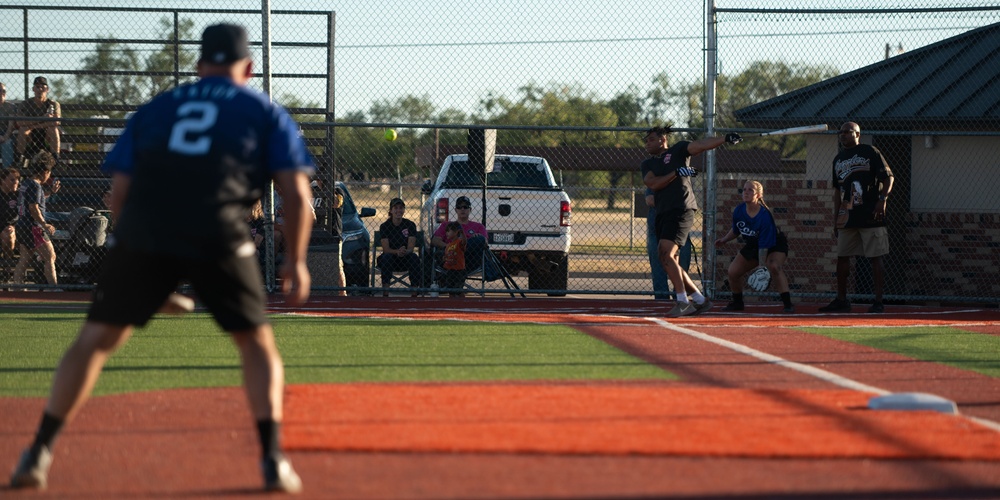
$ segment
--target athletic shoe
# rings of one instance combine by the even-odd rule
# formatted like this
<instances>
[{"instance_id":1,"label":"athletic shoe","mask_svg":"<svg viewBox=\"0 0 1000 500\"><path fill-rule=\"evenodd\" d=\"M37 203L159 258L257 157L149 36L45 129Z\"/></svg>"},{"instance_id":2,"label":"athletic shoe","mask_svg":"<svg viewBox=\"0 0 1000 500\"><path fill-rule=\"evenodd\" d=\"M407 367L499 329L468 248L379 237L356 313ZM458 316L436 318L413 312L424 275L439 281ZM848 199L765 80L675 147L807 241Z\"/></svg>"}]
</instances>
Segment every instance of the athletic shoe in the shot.
<instances>
[{"instance_id":1,"label":"athletic shoe","mask_svg":"<svg viewBox=\"0 0 1000 500\"><path fill-rule=\"evenodd\" d=\"M674 307L666 316L673 318L691 315L696 313L696 308L691 303L687 302L677 302Z\"/></svg>"},{"instance_id":2,"label":"athletic shoe","mask_svg":"<svg viewBox=\"0 0 1000 500\"><path fill-rule=\"evenodd\" d=\"M834 312L832 313L847 312L851 312L851 304L849 300L836 298L831 303L824 307L820 307L818 311L823 313Z\"/></svg>"},{"instance_id":3,"label":"athletic shoe","mask_svg":"<svg viewBox=\"0 0 1000 500\"><path fill-rule=\"evenodd\" d=\"M46 446L43 445L37 448L32 447L25 450L22 454L18 464L11 477L11 488L31 488L40 490L44 490L47 486L47 476L52 460L52 455L50 451Z\"/></svg>"},{"instance_id":4,"label":"athletic shoe","mask_svg":"<svg viewBox=\"0 0 1000 500\"><path fill-rule=\"evenodd\" d=\"M721 310L726 311L744 311L744 303L742 302L731 301Z\"/></svg>"},{"instance_id":5,"label":"athletic shoe","mask_svg":"<svg viewBox=\"0 0 1000 500\"><path fill-rule=\"evenodd\" d=\"M795 313L795 306L793 305L788 305L783 307L783 313L786 314L791 314Z\"/></svg>"},{"instance_id":6,"label":"athletic shoe","mask_svg":"<svg viewBox=\"0 0 1000 500\"><path fill-rule=\"evenodd\" d=\"M292 467L290 462L283 454L276 457L269 457L264 459L261 464L266 491L271 491L289 493L299 493L302 489L302 485L301 480Z\"/></svg>"},{"instance_id":7,"label":"athletic shoe","mask_svg":"<svg viewBox=\"0 0 1000 500\"><path fill-rule=\"evenodd\" d=\"M714 306L710 299L706 298L704 302L701 304L694 303L695 312L691 315L699 315L707 312Z\"/></svg>"},{"instance_id":8,"label":"athletic shoe","mask_svg":"<svg viewBox=\"0 0 1000 500\"><path fill-rule=\"evenodd\" d=\"M872 304L868 310L868 313L884 313L884 306L882 302L876 302Z\"/></svg>"}]
</instances>

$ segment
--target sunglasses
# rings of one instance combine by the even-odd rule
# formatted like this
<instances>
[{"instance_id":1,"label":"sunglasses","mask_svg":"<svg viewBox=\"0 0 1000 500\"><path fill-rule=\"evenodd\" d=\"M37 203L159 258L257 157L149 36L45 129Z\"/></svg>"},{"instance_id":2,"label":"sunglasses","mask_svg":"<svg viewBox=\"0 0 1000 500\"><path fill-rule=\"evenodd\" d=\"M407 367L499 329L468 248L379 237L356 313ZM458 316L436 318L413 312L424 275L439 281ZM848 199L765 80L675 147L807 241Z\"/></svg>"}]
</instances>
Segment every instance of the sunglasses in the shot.
<instances>
[{"instance_id":1,"label":"sunglasses","mask_svg":"<svg viewBox=\"0 0 1000 500\"><path fill-rule=\"evenodd\" d=\"M456 209L471 209L471 206L456 206Z\"/></svg>"}]
</instances>

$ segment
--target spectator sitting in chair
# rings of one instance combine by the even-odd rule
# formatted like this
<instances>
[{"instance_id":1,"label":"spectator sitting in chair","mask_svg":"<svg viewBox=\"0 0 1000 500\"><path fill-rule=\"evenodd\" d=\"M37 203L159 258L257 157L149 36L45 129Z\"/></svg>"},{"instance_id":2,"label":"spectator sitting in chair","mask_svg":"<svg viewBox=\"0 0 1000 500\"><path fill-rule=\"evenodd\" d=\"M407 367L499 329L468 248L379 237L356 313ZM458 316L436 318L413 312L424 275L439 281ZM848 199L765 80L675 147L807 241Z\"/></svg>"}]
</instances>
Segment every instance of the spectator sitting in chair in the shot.
<instances>
[{"instance_id":1,"label":"spectator sitting in chair","mask_svg":"<svg viewBox=\"0 0 1000 500\"><path fill-rule=\"evenodd\" d=\"M9 117L17 115L17 106L6 100L7 90L6 85L0 81L0 167L5 168L11 168L14 164L14 140L11 127L15 124Z\"/></svg>"},{"instance_id":2,"label":"spectator sitting in chair","mask_svg":"<svg viewBox=\"0 0 1000 500\"><path fill-rule=\"evenodd\" d=\"M0 215L0 244L3 258L13 258L16 242L16 237L14 225L18 219L18 189L21 175L18 169L8 168L0 172Z\"/></svg>"},{"instance_id":3,"label":"spectator sitting in chair","mask_svg":"<svg viewBox=\"0 0 1000 500\"><path fill-rule=\"evenodd\" d=\"M37 121L19 120L14 123L14 130L10 131L16 139L16 153L25 158L30 158L39 151L48 150L57 161L60 150L60 133L58 121ZM48 97L49 91L48 80L44 77L40 76L35 78L32 89L35 96L23 101L18 112L20 116L47 118L61 118L61 108L58 102Z\"/></svg>"},{"instance_id":4,"label":"spectator sitting in chair","mask_svg":"<svg viewBox=\"0 0 1000 500\"><path fill-rule=\"evenodd\" d=\"M388 288L391 281L391 276L394 271L406 269L409 273L410 288L421 287L421 271L420 260L414 251L416 243L417 230L414 222L403 217L405 210L405 204L401 198L393 198L390 203L390 216L379 228L381 242L382 254L378 256L378 267L381 271L381 281L383 289L383 296L388 296ZM412 292L410 296L416 296L417 292Z\"/></svg>"},{"instance_id":5,"label":"spectator sitting in chair","mask_svg":"<svg viewBox=\"0 0 1000 500\"><path fill-rule=\"evenodd\" d=\"M462 233L466 239L465 258L466 269L471 271L478 269L482 266L482 261L486 245L487 231L485 226L469 219L472 207L470 199L464 195L456 200L455 206L456 218L462 229ZM444 249L451 240L446 233L447 221L438 227L431 240L431 245L436 248Z\"/></svg>"}]
</instances>

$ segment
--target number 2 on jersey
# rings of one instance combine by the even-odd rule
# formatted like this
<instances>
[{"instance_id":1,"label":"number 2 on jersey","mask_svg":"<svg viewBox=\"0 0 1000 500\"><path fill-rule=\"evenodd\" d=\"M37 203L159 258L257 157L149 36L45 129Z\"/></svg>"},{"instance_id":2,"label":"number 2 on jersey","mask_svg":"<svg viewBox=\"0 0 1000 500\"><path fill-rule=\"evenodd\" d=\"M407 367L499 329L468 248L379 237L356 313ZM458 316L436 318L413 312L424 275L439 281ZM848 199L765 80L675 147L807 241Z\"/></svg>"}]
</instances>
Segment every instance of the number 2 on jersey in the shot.
<instances>
[{"instance_id":1,"label":"number 2 on jersey","mask_svg":"<svg viewBox=\"0 0 1000 500\"><path fill-rule=\"evenodd\" d=\"M186 155L199 155L209 153L212 141L211 136L205 134L216 122L218 115L218 109L215 103L208 101L189 101L178 107L177 112L178 119L172 128L168 146L169 150Z\"/></svg>"}]
</instances>

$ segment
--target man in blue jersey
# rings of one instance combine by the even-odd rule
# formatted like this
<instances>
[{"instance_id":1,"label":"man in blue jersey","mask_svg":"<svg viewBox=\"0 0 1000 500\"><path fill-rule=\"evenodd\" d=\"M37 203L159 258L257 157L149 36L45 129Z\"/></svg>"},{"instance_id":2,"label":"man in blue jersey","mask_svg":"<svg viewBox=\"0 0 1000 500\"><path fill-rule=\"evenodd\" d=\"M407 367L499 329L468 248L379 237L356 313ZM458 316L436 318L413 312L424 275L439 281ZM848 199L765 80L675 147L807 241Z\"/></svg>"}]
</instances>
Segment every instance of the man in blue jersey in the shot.
<instances>
[{"instance_id":1,"label":"man in blue jersey","mask_svg":"<svg viewBox=\"0 0 1000 500\"><path fill-rule=\"evenodd\" d=\"M13 488L45 488L53 443L61 428L75 416L91 392L107 358L130 337L134 325L143 325L154 315L182 279L188 280L218 324L232 336L242 358L244 383L261 442L265 489L293 493L301 490L301 482L279 446L279 427L282 420L283 364L265 315L266 298L253 246L244 217L272 178L284 192L286 257L280 271L287 303L296 307L308 299L310 280L305 255L311 229L309 177L315 168L292 118L264 95L244 87L253 71L245 29L221 23L204 29L198 71L201 80L162 94L138 109L104 163L103 170L112 175L112 212L115 219L115 244L105 262L85 324L60 363L35 440L24 453L10 481Z\"/></svg>"}]
</instances>

